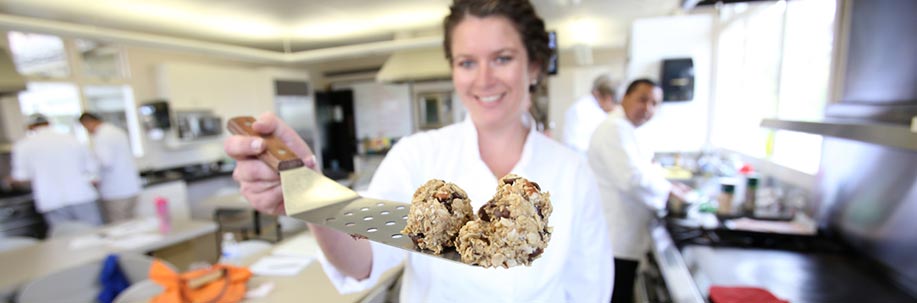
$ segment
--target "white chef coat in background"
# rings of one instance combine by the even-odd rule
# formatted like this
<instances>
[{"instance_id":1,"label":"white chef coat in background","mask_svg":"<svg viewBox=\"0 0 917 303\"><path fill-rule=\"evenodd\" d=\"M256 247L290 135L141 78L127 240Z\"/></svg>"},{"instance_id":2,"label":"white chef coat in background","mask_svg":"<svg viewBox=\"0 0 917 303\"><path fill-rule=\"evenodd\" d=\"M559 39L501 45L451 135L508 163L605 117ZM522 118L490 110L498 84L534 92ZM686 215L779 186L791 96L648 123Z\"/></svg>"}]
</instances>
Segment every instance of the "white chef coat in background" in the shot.
<instances>
[{"instance_id":1,"label":"white chef coat in background","mask_svg":"<svg viewBox=\"0 0 917 303\"><path fill-rule=\"evenodd\" d=\"M97 164L87 149L72 136L56 132L52 128L46 126L35 129L33 133L15 144L12 153L12 178L19 180L30 180L37 210L42 213L67 206L97 201L98 196L90 181L92 176L97 173Z\"/></svg>"},{"instance_id":2,"label":"white chef coat in background","mask_svg":"<svg viewBox=\"0 0 917 303\"><path fill-rule=\"evenodd\" d=\"M648 226L656 211L664 208L672 185L665 177L660 167L652 163L653 151L637 139L635 126L626 118L623 110L612 111L608 118L600 124L593 135L588 152L588 160L598 183L613 244L615 258L638 260L649 247L649 231Z\"/></svg>"},{"instance_id":3,"label":"white chef coat in background","mask_svg":"<svg viewBox=\"0 0 917 303\"><path fill-rule=\"evenodd\" d=\"M527 136L521 157L512 172L539 184L542 190L549 192L554 210L548 224L553 227L552 237L543 255L529 266L519 266L508 269L475 267L391 248L382 244L372 243L373 257L371 277L359 282L342 274L326 261L321 262L337 290L345 293L367 289L376 283L380 274L406 260L400 299L405 302L609 302L614 272L609 241L596 184L585 161L566 148L532 129ZM406 137L397 143L380 165L370 184L367 196L376 198L409 203L416 188L433 178L455 183L467 192L476 211L496 193L497 179L480 158L476 129L469 118L460 123Z\"/></svg>"},{"instance_id":4,"label":"white chef coat in background","mask_svg":"<svg viewBox=\"0 0 917 303\"><path fill-rule=\"evenodd\" d=\"M574 104L569 107L565 113L563 135L563 143L570 147L584 156L589 146L591 137L596 128L609 116L600 106L596 98L591 94L579 98Z\"/></svg>"},{"instance_id":5,"label":"white chef coat in background","mask_svg":"<svg viewBox=\"0 0 917 303\"><path fill-rule=\"evenodd\" d=\"M121 129L111 124L102 122L92 136L94 153L100 164L100 171L99 194L103 200L123 199L138 195L142 189L141 180L134 159L127 133Z\"/></svg>"}]
</instances>

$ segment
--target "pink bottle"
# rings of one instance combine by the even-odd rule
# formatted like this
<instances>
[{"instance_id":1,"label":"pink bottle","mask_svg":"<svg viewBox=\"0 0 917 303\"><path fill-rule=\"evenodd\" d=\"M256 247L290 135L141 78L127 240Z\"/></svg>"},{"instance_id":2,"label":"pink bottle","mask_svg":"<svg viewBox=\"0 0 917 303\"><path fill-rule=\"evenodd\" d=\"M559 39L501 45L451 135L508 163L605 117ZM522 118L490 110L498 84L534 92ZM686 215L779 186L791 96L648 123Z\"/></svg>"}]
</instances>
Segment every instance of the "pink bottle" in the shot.
<instances>
[{"instance_id":1,"label":"pink bottle","mask_svg":"<svg viewBox=\"0 0 917 303\"><path fill-rule=\"evenodd\" d=\"M159 220L159 227L160 233L165 234L170 232L171 228L171 220L169 211L168 202L165 198L161 197L156 197L154 201L156 206L157 216Z\"/></svg>"}]
</instances>

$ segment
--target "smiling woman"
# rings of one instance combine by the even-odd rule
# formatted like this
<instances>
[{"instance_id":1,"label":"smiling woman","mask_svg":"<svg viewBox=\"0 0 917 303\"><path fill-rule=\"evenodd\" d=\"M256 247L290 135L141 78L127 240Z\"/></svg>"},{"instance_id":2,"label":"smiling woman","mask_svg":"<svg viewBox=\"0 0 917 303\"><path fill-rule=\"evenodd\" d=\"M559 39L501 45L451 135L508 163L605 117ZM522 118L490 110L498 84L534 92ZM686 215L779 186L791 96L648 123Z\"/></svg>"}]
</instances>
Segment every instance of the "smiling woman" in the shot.
<instances>
[{"instance_id":1,"label":"smiling woman","mask_svg":"<svg viewBox=\"0 0 917 303\"><path fill-rule=\"evenodd\" d=\"M491 198L499 178L510 173L537 182L543 191L550 193L552 203L550 245L538 253L541 257L522 267L488 269L412 254L315 224L309 225L327 258L323 265L333 284L340 290L359 291L375 284L385 271L405 262L401 301L414 302L482 301L545 302L606 302L610 299L613 273L610 242L602 215L597 186L584 160L565 147L536 131L527 112L531 104L530 90L543 76L550 51L544 24L527 0L455 0L444 22L444 50L449 61L456 94L470 114L465 121L402 138L389 152L378 168L364 196L393 201L411 201L414 190L430 179L446 180L465 190L473 209L480 209ZM241 186L241 192L258 210L275 211L285 209L278 176L255 157L262 152L263 144L259 137L233 136L225 144L226 152L238 161L234 176ZM274 134L286 142L306 162L313 158L308 146L273 115L266 114L252 125L260 134ZM519 241L518 235L507 234L499 240ZM417 226L437 222L417 221Z\"/></svg>"},{"instance_id":2,"label":"smiling woman","mask_svg":"<svg viewBox=\"0 0 917 303\"><path fill-rule=\"evenodd\" d=\"M453 82L458 95L470 114L472 121L478 129L478 141L482 158L495 176L502 176L508 173L521 156L526 130L520 118L525 114L531 105L530 88L536 84L545 72L548 59L551 53L548 34L545 30L543 21L538 17L530 3L523 1L514 1L503 3L492 1L456 1L444 23L444 50L452 68Z\"/></svg>"}]
</instances>

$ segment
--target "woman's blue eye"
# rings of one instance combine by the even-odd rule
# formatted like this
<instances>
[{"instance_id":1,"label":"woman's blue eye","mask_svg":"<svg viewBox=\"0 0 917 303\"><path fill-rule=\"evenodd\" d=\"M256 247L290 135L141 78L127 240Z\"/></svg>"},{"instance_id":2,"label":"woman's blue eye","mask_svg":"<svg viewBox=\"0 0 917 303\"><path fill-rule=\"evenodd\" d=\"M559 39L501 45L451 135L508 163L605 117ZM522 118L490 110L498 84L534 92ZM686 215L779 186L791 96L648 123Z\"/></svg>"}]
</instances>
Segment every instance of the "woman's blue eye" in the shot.
<instances>
[{"instance_id":1,"label":"woman's blue eye","mask_svg":"<svg viewBox=\"0 0 917 303\"><path fill-rule=\"evenodd\" d=\"M498 56L495 61L500 64L504 64L509 62L512 61L512 57L510 56Z\"/></svg>"},{"instance_id":2,"label":"woman's blue eye","mask_svg":"<svg viewBox=\"0 0 917 303\"><path fill-rule=\"evenodd\" d=\"M473 66L474 64L474 62L470 60L462 60L457 63L457 65L460 67L465 68L469 68Z\"/></svg>"}]
</instances>

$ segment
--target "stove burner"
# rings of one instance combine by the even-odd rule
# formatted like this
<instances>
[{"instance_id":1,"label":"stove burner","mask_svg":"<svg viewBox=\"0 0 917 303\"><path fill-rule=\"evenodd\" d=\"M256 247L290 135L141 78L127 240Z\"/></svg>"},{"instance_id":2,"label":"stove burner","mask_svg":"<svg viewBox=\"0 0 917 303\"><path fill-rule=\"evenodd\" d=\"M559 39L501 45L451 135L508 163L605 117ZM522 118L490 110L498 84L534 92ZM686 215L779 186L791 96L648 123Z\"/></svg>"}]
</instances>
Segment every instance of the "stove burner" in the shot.
<instances>
[{"instance_id":1,"label":"stove burner","mask_svg":"<svg viewBox=\"0 0 917 303\"><path fill-rule=\"evenodd\" d=\"M718 247L728 247L753 248L783 250L803 252L843 252L847 250L839 242L822 236L807 236L758 232L731 230L719 227L713 229L697 226L692 226L671 220L666 220L666 227L679 250L688 245L694 245Z\"/></svg>"}]
</instances>

